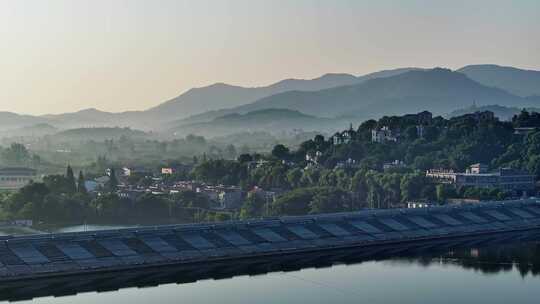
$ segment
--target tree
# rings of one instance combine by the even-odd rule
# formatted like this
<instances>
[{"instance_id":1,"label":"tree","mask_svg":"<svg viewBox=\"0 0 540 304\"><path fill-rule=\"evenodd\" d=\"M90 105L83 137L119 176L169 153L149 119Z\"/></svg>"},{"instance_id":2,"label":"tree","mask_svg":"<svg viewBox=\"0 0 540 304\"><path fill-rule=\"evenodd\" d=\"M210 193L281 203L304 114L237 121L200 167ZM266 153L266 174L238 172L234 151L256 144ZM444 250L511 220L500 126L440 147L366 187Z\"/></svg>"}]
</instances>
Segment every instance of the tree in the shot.
<instances>
[{"instance_id":1,"label":"tree","mask_svg":"<svg viewBox=\"0 0 540 304\"><path fill-rule=\"evenodd\" d=\"M354 193L354 198L360 202L361 203L365 203L367 199L367 193L368 191L367 186L365 180L365 172L361 170L360 170L355 173L355 174L351 180L351 189Z\"/></svg>"},{"instance_id":2,"label":"tree","mask_svg":"<svg viewBox=\"0 0 540 304\"><path fill-rule=\"evenodd\" d=\"M420 197L421 191L424 185L424 176L417 174L407 174L402 177L400 182L401 198L402 202L406 202L412 200L419 199Z\"/></svg>"},{"instance_id":3,"label":"tree","mask_svg":"<svg viewBox=\"0 0 540 304\"><path fill-rule=\"evenodd\" d=\"M293 168L287 172L287 180L291 188L296 188L300 187L300 182L303 174L301 169L297 168Z\"/></svg>"},{"instance_id":4,"label":"tree","mask_svg":"<svg viewBox=\"0 0 540 304\"><path fill-rule=\"evenodd\" d=\"M315 168L311 168L313 169L304 170L300 181L300 184L305 187L309 187L317 185L319 181L321 174L320 170Z\"/></svg>"},{"instance_id":5,"label":"tree","mask_svg":"<svg viewBox=\"0 0 540 304\"><path fill-rule=\"evenodd\" d=\"M404 134L407 140L412 141L416 140L418 138L418 134L417 127L415 126L409 126L405 129Z\"/></svg>"},{"instance_id":6,"label":"tree","mask_svg":"<svg viewBox=\"0 0 540 304\"><path fill-rule=\"evenodd\" d=\"M339 189L333 188L322 188L317 190L312 200L309 205L310 209L310 213L314 214L319 213L331 213L347 211L353 210L352 209L350 198L345 192Z\"/></svg>"},{"instance_id":7,"label":"tree","mask_svg":"<svg viewBox=\"0 0 540 304\"><path fill-rule=\"evenodd\" d=\"M317 149L322 149L324 147L325 143L325 139L323 135L322 135L319 134L314 137L314 142L316 145Z\"/></svg>"},{"instance_id":8,"label":"tree","mask_svg":"<svg viewBox=\"0 0 540 304\"><path fill-rule=\"evenodd\" d=\"M458 195L457 194L454 187L448 184L440 184L436 186L436 196L438 201L440 202L444 202L449 198L455 197Z\"/></svg>"},{"instance_id":9,"label":"tree","mask_svg":"<svg viewBox=\"0 0 540 304\"><path fill-rule=\"evenodd\" d=\"M322 171L319 180L319 186L322 187L337 187L338 183L338 179L335 172L332 170L328 169Z\"/></svg>"},{"instance_id":10,"label":"tree","mask_svg":"<svg viewBox=\"0 0 540 304\"><path fill-rule=\"evenodd\" d=\"M165 198L161 196L150 194L152 193L147 193L138 198L135 202L135 208L138 216L142 218L167 218L170 214L170 202Z\"/></svg>"},{"instance_id":11,"label":"tree","mask_svg":"<svg viewBox=\"0 0 540 304\"><path fill-rule=\"evenodd\" d=\"M534 155L530 157L528 162L527 165L527 169L530 173L535 175L537 179L540 177L540 155Z\"/></svg>"},{"instance_id":12,"label":"tree","mask_svg":"<svg viewBox=\"0 0 540 304\"><path fill-rule=\"evenodd\" d=\"M3 151L2 155L7 164L13 166L21 166L26 165L30 158L30 154L26 147L22 144L18 143L12 143L8 148Z\"/></svg>"},{"instance_id":13,"label":"tree","mask_svg":"<svg viewBox=\"0 0 540 304\"><path fill-rule=\"evenodd\" d=\"M414 160L414 167L419 170L424 171L429 169L433 167L433 160L431 157L427 156L417 156Z\"/></svg>"},{"instance_id":14,"label":"tree","mask_svg":"<svg viewBox=\"0 0 540 304\"><path fill-rule=\"evenodd\" d=\"M238 158L238 162L243 163L247 163L253 161L253 157L249 154L241 154Z\"/></svg>"},{"instance_id":15,"label":"tree","mask_svg":"<svg viewBox=\"0 0 540 304\"><path fill-rule=\"evenodd\" d=\"M67 190L69 194L72 194L76 192L77 190L76 182L75 180L74 173L70 165L68 165L66 171L66 178Z\"/></svg>"},{"instance_id":16,"label":"tree","mask_svg":"<svg viewBox=\"0 0 540 304\"><path fill-rule=\"evenodd\" d=\"M67 177L63 175L48 175L43 178L43 182L50 191L50 192L58 194L73 194L73 188L75 184L71 185Z\"/></svg>"},{"instance_id":17,"label":"tree","mask_svg":"<svg viewBox=\"0 0 540 304\"><path fill-rule=\"evenodd\" d=\"M106 186L107 190L110 192L114 192L116 191L118 186L118 182L114 168L111 168L110 173L110 178Z\"/></svg>"},{"instance_id":18,"label":"tree","mask_svg":"<svg viewBox=\"0 0 540 304\"><path fill-rule=\"evenodd\" d=\"M234 159L237 155L237 151L234 145L230 144L226 146L225 151L225 157L228 159Z\"/></svg>"},{"instance_id":19,"label":"tree","mask_svg":"<svg viewBox=\"0 0 540 304\"><path fill-rule=\"evenodd\" d=\"M77 192L83 194L87 194L87 190L85 184L85 179L82 171L79 171L79 174L77 182Z\"/></svg>"},{"instance_id":20,"label":"tree","mask_svg":"<svg viewBox=\"0 0 540 304\"><path fill-rule=\"evenodd\" d=\"M278 159L284 160L289 158L290 152L288 148L281 144L275 145L272 151L271 154Z\"/></svg>"},{"instance_id":21,"label":"tree","mask_svg":"<svg viewBox=\"0 0 540 304\"><path fill-rule=\"evenodd\" d=\"M176 194L172 197L177 207L182 208L195 208L206 209L210 208L210 202L206 195L189 190L184 190Z\"/></svg>"},{"instance_id":22,"label":"tree","mask_svg":"<svg viewBox=\"0 0 540 304\"><path fill-rule=\"evenodd\" d=\"M367 196L366 201L370 208L383 208L383 199L384 201L383 194L384 196L383 190L379 183L378 183L376 174L370 173L366 175Z\"/></svg>"},{"instance_id":23,"label":"tree","mask_svg":"<svg viewBox=\"0 0 540 304\"><path fill-rule=\"evenodd\" d=\"M265 208L266 203L267 203L263 197L254 193L250 193L247 197L242 206L240 212L240 218L245 219L259 217L266 213Z\"/></svg>"},{"instance_id":24,"label":"tree","mask_svg":"<svg viewBox=\"0 0 540 304\"><path fill-rule=\"evenodd\" d=\"M308 213L310 209L309 204L313 198L314 192L313 188L301 188L290 191L279 197L276 201L272 203L272 213L275 215L304 215Z\"/></svg>"}]
</instances>

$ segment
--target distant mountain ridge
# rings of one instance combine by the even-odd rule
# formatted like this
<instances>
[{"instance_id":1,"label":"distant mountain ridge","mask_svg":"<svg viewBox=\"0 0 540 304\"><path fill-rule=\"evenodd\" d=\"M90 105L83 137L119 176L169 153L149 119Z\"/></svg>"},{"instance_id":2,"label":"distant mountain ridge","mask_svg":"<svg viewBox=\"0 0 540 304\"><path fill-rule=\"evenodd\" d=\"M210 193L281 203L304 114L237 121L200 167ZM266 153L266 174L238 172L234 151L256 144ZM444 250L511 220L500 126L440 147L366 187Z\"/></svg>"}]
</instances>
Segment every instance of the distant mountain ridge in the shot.
<instances>
[{"instance_id":1,"label":"distant mountain ridge","mask_svg":"<svg viewBox=\"0 0 540 304\"><path fill-rule=\"evenodd\" d=\"M540 95L540 71L530 70L525 70L512 67L502 66L491 64L485 64L481 65L469 65L457 70L457 71L466 75L470 78L482 84L503 89L514 95L525 97L535 95Z\"/></svg>"},{"instance_id":2,"label":"distant mountain ridge","mask_svg":"<svg viewBox=\"0 0 540 304\"><path fill-rule=\"evenodd\" d=\"M202 88L194 88L179 96L148 110L149 114L159 116L163 118L173 118L176 120L211 111L236 107L250 103L262 98L281 93L291 91L316 91L336 87L355 84L374 78L391 76L412 70L417 70L417 68L402 68L398 69L381 71L357 77L349 74L339 73L329 73L317 78L307 80L303 79L286 79L267 86L251 88L218 83Z\"/></svg>"},{"instance_id":3,"label":"distant mountain ridge","mask_svg":"<svg viewBox=\"0 0 540 304\"><path fill-rule=\"evenodd\" d=\"M417 68L402 68L393 70L386 70L357 77L353 75L340 73L329 73L313 79L286 79L267 86L250 88L219 83L204 87L191 89L177 97L145 111L129 111L118 113L110 113L91 108L69 113L39 116L23 115L7 112L0 112L0 128L14 129L41 123L47 123L59 128L98 127L131 127L139 129L150 130L168 128L170 122L212 111L244 105L274 94L293 90L304 91L311 91L352 84L379 77L385 77L405 72Z\"/></svg>"},{"instance_id":4,"label":"distant mountain ridge","mask_svg":"<svg viewBox=\"0 0 540 304\"><path fill-rule=\"evenodd\" d=\"M437 114L446 114L458 108L465 108L475 103L479 106L497 104L510 107L534 107L540 105L540 92L533 95L536 82L536 76L540 71L530 71L492 65L471 65L454 72L446 69L433 69L405 68L381 71L357 77L349 74L326 74L320 77L308 80L296 79L286 79L267 86L250 88L219 83L205 87L192 89L179 96L146 111L131 111L120 113L110 113L92 109L87 109L72 113L38 116L22 115L6 112L0 112L0 128L7 130L20 128L40 124L49 124L55 128L64 129L102 127L128 127L149 131L177 129L182 126L211 122L217 118L234 113L243 114L268 109L287 109L316 117L358 119L357 120L391 114L399 114L427 109ZM521 80L522 83L533 83L527 85L525 90L514 82L507 81L502 83L495 82L509 71L514 75L532 75L530 81ZM508 92L517 90L521 93L516 95Z\"/></svg>"},{"instance_id":5,"label":"distant mountain ridge","mask_svg":"<svg viewBox=\"0 0 540 304\"><path fill-rule=\"evenodd\" d=\"M231 112L244 113L269 108L281 108L294 110L311 115L325 117L334 117L346 114L350 115L354 114L360 118L369 118L384 115L391 115L424 110L429 110L437 114L444 114L456 109L465 107L475 103L479 105L496 104L511 106L532 106L535 100L530 100L513 95L501 89L485 86L472 80L463 74L446 69L436 68L431 70L415 70L388 77L371 79L358 84L333 88L312 92L304 92L294 91L282 93L263 98L254 103L227 110Z\"/></svg>"}]
</instances>

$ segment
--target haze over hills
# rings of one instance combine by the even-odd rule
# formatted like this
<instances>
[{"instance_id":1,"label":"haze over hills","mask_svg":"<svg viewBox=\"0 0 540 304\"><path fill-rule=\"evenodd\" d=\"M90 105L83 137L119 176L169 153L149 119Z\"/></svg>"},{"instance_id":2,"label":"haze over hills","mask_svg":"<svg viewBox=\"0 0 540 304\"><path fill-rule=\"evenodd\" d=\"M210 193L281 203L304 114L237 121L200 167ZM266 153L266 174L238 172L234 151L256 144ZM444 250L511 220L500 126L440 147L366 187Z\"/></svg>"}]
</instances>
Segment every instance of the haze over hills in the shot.
<instances>
[{"instance_id":1,"label":"haze over hills","mask_svg":"<svg viewBox=\"0 0 540 304\"><path fill-rule=\"evenodd\" d=\"M46 119L34 116L28 115L22 115L10 112L0 112L0 128L7 129L11 129L34 125L37 124L46 122Z\"/></svg>"},{"instance_id":2,"label":"haze over hills","mask_svg":"<svg viewBox=\"0 0 540 304\"><path fill-rule=\"evenodd\" d=\"M6 130L0 130L0 137L31 137L35 138L53 134L58 132L58 129L46 123L39 123L37 124L23 127L14 129Z\"/></svg>"},{"instance_id":3,"label":"haze over hills","mask_svg":"<svg viewBox=\"0 0 540 304\"><path fill-rule=\"evenodd\" d=\"M360 120L390 114L400 114L426 110L439 114L445 114L460 108L466 108L475 103L479 106L488 105L498 105L518 108L540 106L540 96L527 96L533 95L539 71L529 71L491 65L470 65L455 72L442 68L432 69L406 68L381 71L357 77L349 74L327 74L312 80L286 79L265 87L248 88L220 83L205 87L192 89L177 97L149 110L112 113L91 109L55 115L33 116L4 112L0 112L0 127L5 130L14 129L45 123L60 129L68 129L86 127L128 127L144 130L174 131L184 134L180 129L190 130L200 124L206 128L218 131L219 127L210 127L211 123L230 129L238 129L232 123L226 124L217 118L232 114L245 114L256 111L271 109L286 109L300 112L313 118L326 117L338 122ZM522 81L520 85L515 81L501 81L509 73ZM284 115L288 120L303 119L292 115ZM247 124L246 119L253 116L247 116L235 123ZM281 121L283 125L299 125L292 122ZM521 93L518 95L510 93L506 90ZM242 117L230 116L229 119Z\"/></svg>"},{"instance_id":4,"label":"haze over hills","mask_svg":"<svg viewBox=\"0 0 540 304\"><path fill-rule=\"evenodd\" d=\"M490 64L486 64L484 65L469 65L462 68L457 71L466 75L470 78L484 85L500 88L518 96L525 97L535 95L540 95L540 71L518 69L513 67L509 67Z\"/></svg>"},{"instance_id":5,"label":"haze over hills","mask_svg":"<svg viewBox=\"0 0 540 304\"><path fill-rule=\"evenodd\" d=\"M44 115L40 117L48 120L58 126L63 128L80 127L95 127L109 125L116 122L120 125L124 124L118 119L127 114L125 113L111 113L102 111L92 108L71 113L67 113L50 115Z\"/></svg>"},{"instance_id":6,"label":"haze over hills","mask_svg":"<svg viewBox=\"0 0 540 304\"><path fill-rule=\"evenodd\" d=\"M299 90L310 91L351 84L356 83L358 80L355 76L347 74L327 74L311 80L287 79L265 87L248 88L220 83L201 88L194 88L179 96L155 107L148 110L149 114L166 118L180 119L209 111L240 106L257 100L264 97L283 92L294 90Z\"/></svg>"},{"instance_id":7,"label":"haze over hills","mask_svg":"<svg viewBox=\"0 0 540 304\"><path fill-rule=\"evenodd\" d=\"M374 78L394 76L401 73L417 69L415 68L401 68L397 69L381 71L357 77L349 74L342 74L330 73L310 80L298 79L286 79L268 86L251 88L231 85L220 83L201 88L194 88L177 97L146 111L148 114L165 118L174 118L176 120L211 111L230 108L247 104L268 96L290 91L316 91L336 87L355 84Z\"/></svg>"},{"instance_id":8,"label":"haze over hills","mask_svg":"<svg viewBox=\"0 0 540 304\"><path fill-rule=\"evenodd\" d=\"M341 129L345 127L345 122L335 119L324 118L307 115L297 111L285 109L265 109L254 111L244 114L239 114L235 113L216 118L209 122L188 124L180 126L171 130L178 136L184 136L190 134L194 134L209 137L225 136L242 132L259 132L263 131L271 134L275 134L286 131L300 130L305 131L319 131L326 130Z\"/></svg>"},{"instance_id":9,"label":"haze over hills","mask_svg":"<svg viewBox=\"0 0 540 304\"><path fill-rule=\"evenodd\" d=\"M349 74L326 74L320 77L308 80L300 79L288 79L277 82L268 86L251 88L218 83L205 87L191 89L177 97L145 111L130 111L118 113L110 113L91 108L69 113L38 116L22 115L6 112L0 112L0 127L8 129L20 128L40 123L48 123L60 128L97 127L110 126L131 127L145 130L160 129L169 122L199 114L246 104L274 94L293 90L312 91L357 83L374 78L391 76L417 68L400 68L398 69L380 71L357 77ZM221 115L202 120L208 121Z\"/></svg>"},{"instance_id":10,"label":"haze over hills","mask_svg":"<svg viewBox=\"0 0 540 304\"><path fill-rule=\"evenodd\" d=\"M323 83L329 88L361 83L371 79L388 77L415 70L423 70L419 68L396 68L398 69L384 70L356 77L348 74L327 74L319 78L312 80L302 80L292 79L284 80L270 86L279 94L280 92L297 91L317 91L316 87L323 87L321 80L327 80ZM186 118L173 121L169 126L175 127L180 125L184 125L211 121L211 120L228 114L235 113L235 109L223 107L217 109L190 116ZM291 88L296 86L296 89L284 90L285 87ZM334 86L328 86L331 82Z\"/></svg>"},{"instance_id":11,"label":"haze over hills","mask_svg":"<svg viewBox=\"0 0 540 304\"><path fill-rule=\"evenodd\" d=\"M274 95L261 99L254 103L232 109L228 112L245 113L266 108L280 108L296 110L306 114L324 117L335 117L345 115L354 115L360 118L369 118L384 115L407 113L424 110L428 110L438 114L444 114L456 109L465 107L475 103L479 105L496 104L511 106L531 106L534 101L519 97L497 88L487 87L472 80L463 74L446 69L437 68L432 70L412 71L389 77L373 79L355 85L345 86L311 92L292 91Z\"/></svg>"},{"instance_id":12,"label":"haze over hills","mask_svg":"<svg viewBox=\"0 0 540 304\"><path fill-rule=\"evenodd\" d=\"M102 127L98 128L80 128L67 130L59 132L51 136L51 139L59 141L59 140L72 141L79 141L83 142L88 140L101 141L108 139L120 139L121 137L138 138L142 139L148 137L149 134L142 131L128 128L122 128L116 127L112 128L106 127Z\"/></svg>"}]
</instances>

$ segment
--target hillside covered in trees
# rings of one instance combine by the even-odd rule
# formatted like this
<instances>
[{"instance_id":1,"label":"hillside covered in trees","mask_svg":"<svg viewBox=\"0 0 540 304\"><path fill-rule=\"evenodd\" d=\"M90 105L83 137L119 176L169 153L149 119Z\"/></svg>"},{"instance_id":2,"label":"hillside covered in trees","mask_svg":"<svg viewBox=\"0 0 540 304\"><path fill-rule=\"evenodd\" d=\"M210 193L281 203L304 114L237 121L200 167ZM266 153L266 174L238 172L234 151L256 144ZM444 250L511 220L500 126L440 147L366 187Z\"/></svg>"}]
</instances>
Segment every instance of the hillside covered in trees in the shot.
<instances>
[{"instance_id":1,"label":"hillside covered in trees","mask_svg":"<svg viewBox=\"0 0 540 304\"><path fill-rule=\"evenodd\" d=\"M187 180L210 184L239 185L246 193L241 209L228 214L208 213L209 201L192 190L166 196L155 196L149 193L132 202L118 196L116 183L110 184L96 197L89 195L79 181L70 170L64 175L44 177L43 183L33 183L16 193L0 196L0 203L5 218L25 217L48 222L76 220L113 221L128 217L139 221L173 219L189 221L196 220L219 220L238 216L244 218L276 215L295 215L358 210L364 208L388 208L399 207L409 201L428 201L443 204L452 198L485 199L501 199L518 195L495 188L454 187L447 184L438 184L426 177L426 169L451 169L462 173L470 164L481 163L488 165L489 169L512 168L527 171L540 179L540 113L522 111L510 121L500 121L490 112L479 112L451 118L433 117L429 112L400 116L386 116L376 120L369 120L326 138L320 134L300 144L299 148L293 150L281 144L275 146L270 154L241 154L237 159L226 159L205 155L195 160L191 171L164 178L164 182L173 184L176 180ZM2 152L4 159L16 155L17 145ZM270 197L252 189L263 189Z\"/></svg>"},{"instance_id":2,"label":"hillside covered in trees","mask_svg":"<svg viewBox=\"0 0 540 304\"><path fill-rule=\"evenodd\" d=\"M508 167L527 171L540 178L540 114L523 111L510 121L500 121L489 112L474 113L448 119L433 117L428 113L424 112L417 115L389 116L363 122L357 129L351 128L327 138L320 135L302 143L299 149L292 151L282 145L275 146L271 156L241 155L237 161L209 160L196 167L192 173L195 179L221 183L240 184L247 188L255 185L267 189L280 189L285 191L268 210L262 207L264 203L255 199L246 201L243 211L244 216L256 216L266 212L276 215L342 211L363 208L382 208L395 207L407 201L428 200L443 203L449 198L502 199L515 194L494 189L454 188L448 185L437 185L425 177L425 171L434 168L452 169L461 172L473 163L485 163L491 170ZM381 140L373 137L375 132L385 130L387 136Z\"/></svg>"}]
</instances>

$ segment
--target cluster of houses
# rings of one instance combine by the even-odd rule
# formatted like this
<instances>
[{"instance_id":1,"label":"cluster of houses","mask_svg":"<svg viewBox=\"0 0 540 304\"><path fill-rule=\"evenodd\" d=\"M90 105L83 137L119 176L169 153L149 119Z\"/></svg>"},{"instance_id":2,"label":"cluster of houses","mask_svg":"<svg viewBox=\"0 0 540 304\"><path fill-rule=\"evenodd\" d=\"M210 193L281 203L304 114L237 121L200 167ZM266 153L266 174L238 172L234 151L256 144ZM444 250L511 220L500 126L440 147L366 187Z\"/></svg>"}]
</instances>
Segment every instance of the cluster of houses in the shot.
<instances>
[{"instance_id":1,"label":"cluster of houses","mask_svg":"<svg viewBox=\"0 0 540 304\"><path fill-rule=\"evenodd\" d=\"M425 135L426 126L432 125L433 121L433 116L431 112L427 111L424 111L416 114L408 114L401 117L400 120L412 123L416 128L416 134L418 138L423 138ZM372 142L380 143L391 142L398 142L401 136L401 130L392 128L386 125L383 125L371 130L371 138ZM492 111L480 111L479 112L471 113L452 118L452 120L472 120L477 122L490 121L497 119ZM516 128L516 134L525 134L535 129L536 128Z\"/></svg>"},{"instance_id":2,"label":"cluster of houses","mask_svg":"<svg viewBox=\"0 0 540 304\"><path fill-rule=\"evenodd\" d=\"M408 114L401 117L401 120L410 122L414 124L416 128L417 137L421 138L424 137L425 131L425 127L432 124L433 119L432 112L424 111L417 114ZM388 126L382 126L371 130L371 138L372 142L380 143L391 142L398 142L401 135L400 130L393 129Z\"/></svg>"},{"instance_id":3,"label":"cluster of houses","mask_svg":"<svg viewBox=\"0 0 540 304\"><path fill-rule=\"evenodd\" d=\"M130 184L128 177L136 172L138 175L146 171L142 169L137 169L123 168L118 176L119 182L117 193L120 197L134 201L141 196L149 193L155 195L173 196L183 191L192 191L206 196L212 204L210 208L218 210L238 210L249 195L256 195L268 202L274 201L282 191L278 189L274 189L270 191L255 186L247 191L238 186L232 185L215 185L189 180L177 181L173 183L166 183L163 176L176 173L176 168L160 168L161 175L148 172L148 177L151 183L145 186ZM107 170L106 175L86 181L87 190L95 195L100 195L101 191L105 188L110 179L111 170Z\"/></svg>"}]
</instances>

